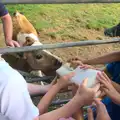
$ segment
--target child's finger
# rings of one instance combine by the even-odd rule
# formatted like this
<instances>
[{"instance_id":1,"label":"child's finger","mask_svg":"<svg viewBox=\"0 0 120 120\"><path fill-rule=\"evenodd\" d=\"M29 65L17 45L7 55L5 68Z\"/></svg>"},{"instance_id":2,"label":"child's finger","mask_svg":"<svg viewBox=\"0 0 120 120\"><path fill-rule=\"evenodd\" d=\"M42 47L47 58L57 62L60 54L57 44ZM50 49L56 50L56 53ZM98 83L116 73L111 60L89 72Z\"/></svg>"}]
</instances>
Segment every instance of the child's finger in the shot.
<instances>
[{"instance_id":1,"label":"child's finger","mask_svg":"<svg viewBox=\"0 0 120 120\"><path fill-rule=\"evenodd\" d=\"M92 66L85 64L84 64L79 67L81 68L92 68Z\"/></svg>"},{"instance_id":2,"label":"child's finger","mask_svg":"<svg viewBox=\"0 0 120 120\"><path fill-rule=\"evenodd\" d=\"M100 88L103 92L103 88L110 89L108 88L103 84L102 85L101 83Z\"/></svg>"},{"instance_id":3,"label":"child's finger","mask_svg":"<svg viewBox=\"0 0 120 120\"><path fill-rule=\"evenodd\" d=\"M102 80L107 81L105 77L104 78L103 73L100 73L98 72L97 76L102 79Z\"/></svg>"},{"instance_id":4,"label":"child's finger","mask_svg":"<svg viewBox=\"0 0 120 120\"><path fill-rule=\"evenodd\" d=\"M72 72L68 74L62 77L65 77L63 78L69 79L75 75L75 74L76 73Z\"/></svg>"},{"instance_id":5,"label":"child's finger","mask_svg":"<svg viewBox=\"0 0 120 120\"><path fill-rule=\"evenodd\" d=\"M103 72L102 72L104 77L110 82L111 82L111 81L107 75Z\"/></svg>"},{"instance_id":6,"label":"child's finger","mask_svg":"<svg viewBox=\"0 0 120 120\"><path fill-rule=\"evenodd\" d=\"M99 111L103 112L104 110L105 109L106 109L104 105L100 100L96 99L94 101L96 105L97 111L97 112L101 112Z\"/></svg>"},{"instance_id":7,"label":"child's finger","mask_svg":"<svg viewBox=\"0 0 120 120\"><path fill-rule=\"evenodd\" d=\"M86 69L86 67L87 66L84 65L80 66L80 69Z\"/></svg>"},{"instance_id":8,"label":"child's finger","mask_svg":"<svg viewBox=\"0 0 120 120\"><path fill-rule=\"evenodd\" d=\"M101 93L99 97L101 98L105 98L103 97L107 94L101 89L100 88L101 92Z\"/></svg>"},{"instance_id":9,"label":"child's finger","mask_svg":"<svg viewBox=\"0 0 120 120\"><path fill-rule=\"evenodd\" d=\"M107 82L103 80L100 76L97 76L96 78L99 82L100 80L100 84L101 82L104 86L108 86Z\"/></svg>"},{"instance_id":10,"label":"child's finger","mask_svg":"<svg viewBox=\"0 0 120 120\"><path fill-rule=\"evenodd\" d=\"M73 82L72 87L78 88L80 86L76 83L74 83Z\"/></svg>"},{"instance_id":11,"label":"child's finger","mask_svg":"<svg viewBox=\"0 0 120 120\"><path fill-rule=\"evenodd\" d=\"M87 109L88 115L88 120L94 120L93 113L92 109L90 108Z\"/></svg>"},{"instance_id":12,"label":"child's finger","mask_svg":"<svg viewBox=\"0 0 120 120\"><path fill-rule=\"evenodd\" d=\"M107 94L109 91L107 88L102 88L103 91Z\"/></svg>"},{"instance_id":13,"label":"child's finger","mask_svg":"<svg viewBox=\"0 0 120 120\"><path fill-rule=\"evenodd\" d=\"M87 86L88 80L88 78L86 78L86 80L85 78L81 84L82 85Z\"/></svg>"},{"instance_id":14,"label":"child's finger","mask_svg":"<svg viewBox=\"0 0 120 120\"><path fill-rule=\"evenodd\" d=\"M103 75L103 71L102 73L98 73L98 77L103 81L105 81L108 85L110 83L108 77L107 79L107 75L106 77L104 73Z\"/></svg>"},{"instance_id":15,"label":"child's finger","mask_svg":"<svg viewBox=\"0 0 120 120\"><path fill-rule=\"evenodd\" d=\"M94 101L93 101L91 106L96 107L96 105Z\"/></svg>"},{"instance_id":16,"label":"child's finger","mask_svg":"<svg viewBox=\"0 0 120 120\"><path fill-rule=\"evenodd\" d=\"M93 88L92 86L93 91L97 92L100 88L100 83L97 83Z\"/></svg>"},{"instance_id":17,"label":"child's finger","mask_svg":"<svg viewBox=\"0 0 120 120\"><path fill-rule=\"evenodd\" d=\"M105 87L101 87L101 90L104 91L104 92L107 96L110 92L109 89Z\"/></svg>"},{"instance_id":18,"label":"child's finger","mask_svg":"<svg viewBox=\"0 0 120 120\"><path fill-rule=\"evenodd\" d=\"M89 66L85 65L84 65L82 69L84 69L85 70L91 68Z\"/></svg>"},{"instance_id":19,"label":"child's finger","mask_svg":"<svg viewBox=\"0 0 120 120\"><path fill-rule=\"evenodd\" d=\"M99 90L96 94L95 96L98 97L101 95L101 91Z\"/></svg>"},{"instance_id":20,"label":"child's finger","mask_svg":"<svg viewBox=\"0 0 120 120\"><path fill-rule=\"evenodd\" d=\"M94 69L92 66L87 65L86 64L85 69Z\"/></svg>"},{"instance_id":21,"label":"child's finger","mask_svg":"<svg viewBox=\"0 0 120 120\"><path fill-rule=\"evenodd\" d=\"M94 102L96 105L97 110L101 104L102 104L100 100L96 98L95 100L94 98Z\"/></svg>"},{"instance_id":22,"label":"child's finger","mask_svg":"<svg viewBox=\"0 0 120 120\"><path fill-rule=\"evenodd\" d=\"M33 120L39 120L39 117L37 117Z\"/></svg>"},{"instance_id":23,"label":"child's finger","mask_svg":"<svg viewBox=\"0 0 120 120\"><path fill-rule=\"evenodd\" d=\"M73 87L72 90L72 95L74 96L76 93L78 89L78 86L77 88Z\"/></svg>"},{"instance_id":24,"label":"child's finger","mask_svg":"<svg viewBox=\"0 0 120 120\"><path fill-rule=\"evenodd\" d=\"M100 84L100 88L105 88L110 89L108 84L104 84L102 83Z\"/></svg>"}]
</instances>

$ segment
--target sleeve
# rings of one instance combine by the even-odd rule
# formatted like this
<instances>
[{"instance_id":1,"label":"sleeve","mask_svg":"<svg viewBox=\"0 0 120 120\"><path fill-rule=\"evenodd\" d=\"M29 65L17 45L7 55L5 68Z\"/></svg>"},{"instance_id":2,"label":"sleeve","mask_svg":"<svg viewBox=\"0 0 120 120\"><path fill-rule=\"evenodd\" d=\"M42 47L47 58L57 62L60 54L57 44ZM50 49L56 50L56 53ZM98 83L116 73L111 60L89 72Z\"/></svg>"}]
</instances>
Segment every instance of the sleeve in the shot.
<instances>
[{"instance_id":1,"label":"sleeve","mask_svg":"<svg viewBox=\"0 0 120 120\"><path fill-rule=\"evenodd\" d=\"M4 5L4 3L3 5L0 1L0 17L1 17L8 14L8 11Z\"/></svg>"},{"instance_id":2,"label":"sleeve","mask_svg":"<svg viewBox=\"0 0 120 120\"><path fill-rule=\"evenodd\" d=\"M39 116L39 112L38 108L34 105L29 94L26 81L25 80L19 73L8 65L7 65L5 61L5 63L0 65L0 113L7 117L8 117L9 120L32 120L38 116ZM1 118L0 120L2 120Z\"/></svg>"},{"instance_id":3,"label":"sleeve","mask_svg":"<svg viewBox=\"0 0 120 120\"><path fill-rule=\"evenodd\" d=\"M115 63L110 63L106 65L106 68L107 74L108 72L111 77L113 76Z\"/></svg>"}]
</instances>

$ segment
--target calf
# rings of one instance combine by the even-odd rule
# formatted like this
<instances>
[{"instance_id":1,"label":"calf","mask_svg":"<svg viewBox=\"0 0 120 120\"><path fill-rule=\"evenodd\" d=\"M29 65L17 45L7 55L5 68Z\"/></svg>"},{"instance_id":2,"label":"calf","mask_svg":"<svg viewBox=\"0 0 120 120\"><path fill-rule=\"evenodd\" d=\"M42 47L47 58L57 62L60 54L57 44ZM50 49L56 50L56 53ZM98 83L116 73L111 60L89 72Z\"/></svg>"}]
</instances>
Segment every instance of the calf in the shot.
<instances>
[{"instance_id":1,"label":"calf","mask_svg":"<svg viewBox=\"0 0 120 120\"><path fill-rule=\"evenodd\" d=\"M55 75L56 73L56 69L58 69L62 64L62 60L58 57L49 52L50 51L44 50L36 50L38 51L28 52L23 53L23 56L19 56L14 58L14 56L8 55L3 55L3 58L14 68L25 71L29 72L33 70L37 71L37 73L41 71L46 75ZM25 16L17 11L18 12L15 12L12 18L13 22L13 40L14 40L18 41L21 46L31 46L42 45L42 44L39 39L36 29L33 26L28 20ZM14 60L14 62L10 62L10 56L12 60L13 58Z\"/></svg>"}]
</instances>

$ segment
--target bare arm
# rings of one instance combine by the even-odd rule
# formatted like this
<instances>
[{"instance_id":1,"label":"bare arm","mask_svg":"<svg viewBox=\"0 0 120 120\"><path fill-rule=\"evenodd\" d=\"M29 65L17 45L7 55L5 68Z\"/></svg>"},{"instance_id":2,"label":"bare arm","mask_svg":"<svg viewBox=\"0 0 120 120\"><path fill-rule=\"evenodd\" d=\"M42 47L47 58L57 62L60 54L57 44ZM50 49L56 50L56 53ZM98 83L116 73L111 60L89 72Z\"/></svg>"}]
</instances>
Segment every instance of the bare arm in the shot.
<instances>
[{"instance_id":1,"label":"bare arm","mask_svg":"<svg viewBox=\"0 0 120 120\"><path fill-rule=\"evenodd\" d=\"M11 17L8 13L7 15L3 16L2 19L4 32L6 42L12 40L13 29Z\"/></svg>"},{"instance_id":2,"label":"bare arm","mask_svg":"<svg viewBox=\"0 0 120 120\"><path fill-rule=\"evenodd\" d=\"M3 25L4 34L5 38L5 42L7 46L16 47L20 47L19 43L16 41L12 40L13 30L12 20L10 15L8 14L10 13L7 14L2 17L1 17Z\"/></svg>"},{"instance_id":3,"label":"bare arm","mask_svg":"<svg viewBox=\"0 0 120 120\"><path fill-rule=\"evenodd\" d=\"M42 114L46 112L49 106L56 95L60 90L61 89L58 84L54 84L56 85L53 85L51 89L45 94L39 103L38 106L37 106L40 112L40 114Z\"/></svg>"},{"instance_id":4,"label":"bare arm","mask_svg":"<svg viewBox=\"0 0 120 120\"><path fill-rule=\"evenodd\" d=\"M120 61L120 51L116 51L118 52L113 52L99 57L87 60L85 60L81 61L85 64L95 65L96 64L104 64L113 62L118 61Z\"/></svg>"},{"instance_id":5,"label":"bare arm","mask_svg":"<svg viewBox=\"0 0 120 120\"><path fill-rule=\"evenodd\" d=\"M56 95L61 89L67 86L68 86L70 81L69 80L73 75L73 73L71 73L67 75L60 78L55 85L53 85L49 91L45 94L41 100L38 105L38 108L40 112L40 114L42 114L46 112L49 106Z\"/></svg>"},{"instance_id":6,"label":"bare arm","mask_svg":"<svg viewBox=\"0 0 120 120\"><path fill-rule=\"evenodd\" d=\"M33 84L29 83L27 83L28 86L28 90L31 96L32 95L41 94L42 95L46 94L48 91L52 86L52 84L42 86L42 85Z\"/></svg>"},{"instance_id":7,"label":"bare arm","mask_svg":"<svg viewBox=\"0 0 120 120\"><path fill-rule=\"evenodd\" d=\"M93 88L86 88L87 83L87 79L84 80L84 81L79 87L76 94L71 101L66 104L62 107L58 109L47 113L40 116L39 119L40 120L49 120L47 119L54 120L59 120L61 118L67 118L71 116L79 109L84 105L90 105L92 103L95 96L96 91L98 91L98 86L96 86ZM59 86L56 86L56 91L60 85L59 83Z\"/></svg>"},{"instance_id":8,"label":"bare arm","mask_svg":"<svg viewBox=\"0 0 120 120\"><path fill-rule=\"evenodd\" d=\"M113 81L112 80L112 84L116 90L120 93L120 85Z\"/></svg>"},{"instance_id":9,"label":"bare arm","mask_svg":"<svg viewBox=\"0 0 120 120\"><path fill-rule=\"evenodd\" d=\"M82 106L79 110L78 108L78 112L77 110L73 115L73 118L76 120L84 120L83 113L83 109ZM72 87L72 94L74 97L77 91L78 87L79 86L77 86L73 84Z\"/></svg>"},{"instance_id":10,"label":"bare arm","mask_svg":"<svg viewBox=\"0 0 120 120\"><path fill-rule=\"evenodd\" d=\"M70 102L66 104L62 107L58 109L47 113L42 115L38 118L41 118L38 120L50 120L48 119L53 120L59 120L61 118L67 118L71 116L72 116L73 113L81 107L83 106L82 103L82 97L81 100L75 97L70 101Z\"/></svg>"}]
</instances>

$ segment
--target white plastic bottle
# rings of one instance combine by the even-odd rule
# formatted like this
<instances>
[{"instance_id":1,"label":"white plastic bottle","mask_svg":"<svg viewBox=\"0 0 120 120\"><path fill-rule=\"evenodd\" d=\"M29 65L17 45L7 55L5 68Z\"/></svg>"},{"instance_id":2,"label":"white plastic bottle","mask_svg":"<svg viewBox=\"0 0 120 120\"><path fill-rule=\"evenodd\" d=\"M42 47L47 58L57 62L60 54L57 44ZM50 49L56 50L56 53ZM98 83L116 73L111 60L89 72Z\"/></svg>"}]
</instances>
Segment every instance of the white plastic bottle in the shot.
<instances>
[{"instance_id":1,"label":"white plastic bottle","mask_svg":"<svg viewBox=\"0 0 120 120\"><path fill-rule=\"evenodd\" d=\"M73 82L78 84L82 84L81 83L85 78L89 78L88 79L87 87L93 87L98 81L96 79L97 73L100 72L101 72L101 71L90 69L84 70L80 68L80 67L79 65L76 69L70 68L70 66L68 63L64 65L57 70L56 71L58 75L63 76L72 72L76 73L74 74L76 75L72 77L71 80Z\"/></svg>"}]
</instances>

